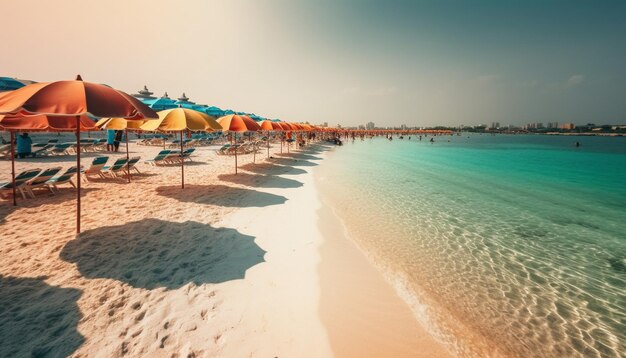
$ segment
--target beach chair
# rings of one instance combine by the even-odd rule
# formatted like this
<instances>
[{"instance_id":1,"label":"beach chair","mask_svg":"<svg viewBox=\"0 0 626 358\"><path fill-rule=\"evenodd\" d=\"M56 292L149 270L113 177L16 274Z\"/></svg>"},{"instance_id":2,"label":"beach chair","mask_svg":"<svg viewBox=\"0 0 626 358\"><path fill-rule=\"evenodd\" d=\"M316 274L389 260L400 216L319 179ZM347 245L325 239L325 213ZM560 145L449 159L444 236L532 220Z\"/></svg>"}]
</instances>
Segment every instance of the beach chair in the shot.
<instances>
[{"instance_id":1,"label":"beach chair","mask_svg":"<svg viewBox=\"0 0 626 358\"><path fill-rule=\"evenodd\" d=\"M0 146L0 156L9 156L11 151L11 145L9 144L3 144L1 145Z\"/></svg>"},{"instance_id":2,"label":"beach chair","mask_svg":"<svg viewBox=\"0 0 626 358\"><path fill-rule=\"evenodd\" d=\"M181 154L180 150L171 150L164 160L165 163L169 164L173 164L178 163L182 160L181 158Z\"/></svg>"},{"instance_id":3,"label":"beach chair","mask_svg":"<svg viewBox=\"0 0 626 358\"><path fill-rule=\"evenodd\" d=\"M121 158L116 160L112 166L106 166L102 169L101 173L103 178L107 176L111 178L113 178L118 177L120 173L124 174L125 170L126 164L130 161L125 158Z\"/></svg>"},{"instance_id":4,"label":"beach chair","mask_svg":"<svg viewBox=\"0 0 626 358\"><path fill-rule=\"evenodd\" d=\"M53 147L48 149L47 152L41 154L50 155L66 155L73 154L72 151L75 146L75 144L71 143L61 143L59 144L54 144L54 146Z\"/></svg>"},{"instance_id":5,"label":"beach chair","mask_svg":"<svg viewBox=\"0 0 626 358\"><path fill-rule=\"evenodd\" d=\"M72 166L65 171L61 176L50 178L45 184L54 195L56 189L57 193L59 191L58 186L63 184L68 183L73 187L76 188L76 185L72 182L72 178L77 172L77 166Z\"/></svg>"},{"instance_id":6,"label":"beach chair","mask_svg":"<svg viewBox=\"0 0 626 358\"><path fill-rule=\"evenodd\" d=\"M21 195L26 200L26 195L24 189L25 186L28 181L34 178L41 173L41 169L32 169L19 173L15 178L15 188ZM13 188L13 184L10 180L9 182L0 183L0 195L3 199L7 199L9 193L12 193Z\"/></svg>"},{"instance_id":7,"label":"beach chair","mask_svg":"<svg viewBox=\"0 0 626 358\"><path fill-rule=\"evenodd\" d=\"M145 162L151 165L161 165L166 163L165 160L167 157L171 152L171 150L161 150L154 159L150 160L146 160Z\"/></svg>"},{"instance_id":8,"label":"beach chair","mask_svg":"<svg viewBox=\"0 0 626 358\"><path fill-rule=\"evenodd\" d=\"M36 177L26 182L26 184L24 187L25 191L34 199L35 197L33 189L40 187L45 187L48 180L54 177L57 173L61 171L62 167L55 167L44 170Z\"/></svg>"},{"instance_id":9,"label":"beach chair","mask_svg":"<svg viewBox=\"0 0 626 358\"><path fill-rule=\"evenodd\" d=\"M44 146L37 149L38 150L33 150L31 154L34 156L36 156L47 155L48 151L54 147L54 144L45 144Z\"/></svg>"},{"instance_id":10,"label":"beach chair","mask_svg":"<svg viewBox=\"0 0 626 358\"><path fill-rule=\"evenodd\" d=\"M226 144L221 147L222 148L217 149L216 154L221 155L227 155L227 152L231 146L230 144Z\"/></svg>"},{"instance_id":11,"label":"beach chair","mask_svg":"<svg viewBox=\"0 0 626 358\"><path fill-rule=\"evenodd\" d=\"M137 173L141 173L140 172L136 165L138 163L141 158L142 157L136 156L138 157L131 157L128 162L127 165L129 171L135 170Z\"/></svg>"},{"instance_id":12,"label":"beach chair","mask_svg":"<svg viewBox=\"0 0 626 358\"><path fill-rule=\"evenodd\" d=\"M182 154L181 155L182 160L187 160L192 161L191 158L192 153L194 153L195 152L196 148L189 148L185 150L184 150Z\"/></svg>"},{"instance_id":13,"label":"beach chair","mask_svg":"<svg viewBox=\"0 0 626 358\"><path fill-rule=\"evenodd\" d=\"M97 177L104 178L103 172L102 171L106 164L109 158L108 156L102 156L94 158L90 167L84 171L83 170L84 177L87 181L91 177Z\"/></svg>"}]
</instances>

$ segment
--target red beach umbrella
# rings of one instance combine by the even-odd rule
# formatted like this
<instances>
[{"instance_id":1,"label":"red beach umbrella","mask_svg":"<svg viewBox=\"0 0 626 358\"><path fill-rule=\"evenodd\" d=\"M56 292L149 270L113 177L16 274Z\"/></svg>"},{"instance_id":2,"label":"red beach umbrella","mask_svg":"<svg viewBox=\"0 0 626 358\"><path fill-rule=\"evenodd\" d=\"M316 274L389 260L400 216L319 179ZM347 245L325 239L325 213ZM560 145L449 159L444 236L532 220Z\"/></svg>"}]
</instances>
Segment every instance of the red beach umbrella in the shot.
<instances>
[{"instance_id":1,"label":"red beach umbrella","mask_svg":"<svg viewBox=\"0 0 626 358\"><path fill-rule=\"evenodd\" d=\"M257 131L261 129L260 125L253 120L247 116L233 114L235 115L227 115L219 118L217 121L222 127L224 131L228 131L237 133L238 132ZM237 174L237 150L235 150L235 174Z\"/></svg>"},{"instance_id":2,"label":"red beach umbrella","mask_svg":"<svg viewBox=\"0 0 626 358\"><path fill-rule=\"evenodd\" d=\"M0 97L0 114L12 114L12 117L19 118L20 126L25 129L34 125L33 114L44 114L51 117L65 117L67 122L73 122L76 133L77 143L77 220L76 231L80 233L81 190L80 169L80 124L82 115L90 115L97 118L108 117L116 117L132 119L155 118L159 116L151 109L130 95L107 86L83 81L80 75L73 81L63 81L36 83L25 86ZM67 123L67 127L72 125Z\"/></svg>"}]
</instances>

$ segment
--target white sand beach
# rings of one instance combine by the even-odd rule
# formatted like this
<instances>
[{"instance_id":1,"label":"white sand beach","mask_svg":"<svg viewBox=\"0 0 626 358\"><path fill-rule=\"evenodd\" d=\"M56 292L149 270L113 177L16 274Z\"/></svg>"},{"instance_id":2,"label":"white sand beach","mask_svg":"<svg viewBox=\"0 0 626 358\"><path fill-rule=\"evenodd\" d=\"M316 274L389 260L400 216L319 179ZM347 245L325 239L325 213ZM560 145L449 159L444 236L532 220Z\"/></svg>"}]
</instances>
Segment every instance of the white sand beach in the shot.
<instances>
[{"instance_id":1,"label":"white sand beach","mask_svg":"<svg viewBox=\"0 0 626 358\"><path fill-rule=\"evenodd\" d=\"M186 188L180 189L180 166L155 167L140 163L141 174L135 175L131 184L122 179L95 180L84 184L82 234L75 236L75 190L65 186L57 196L41 191L36 199L19 200L16 208L7 200L0 202L0 356L62 356L105 357L127 356L174 357L428 357L448 355L447 351L420 327L410 310L352 242L345 237L341 223L321 201L314 180L315 166L323 164L324 152L333 148L318 144L304 150L281 155L276 144L271 148L273 159L266 160L264 151L257 153L257 164L252 164L252 155L240 157L240 173L234 176L234 158L215 155L215 147L200 147L193 161L185 169ZM74 155L17 161L16 172L29 168L74 165ZM150 159L161 149L131 144L131 154ZM0 180L10 179L10 161L0 161ZM85 165L99 153L82 154Z\"/></svg>"}]
</instances>

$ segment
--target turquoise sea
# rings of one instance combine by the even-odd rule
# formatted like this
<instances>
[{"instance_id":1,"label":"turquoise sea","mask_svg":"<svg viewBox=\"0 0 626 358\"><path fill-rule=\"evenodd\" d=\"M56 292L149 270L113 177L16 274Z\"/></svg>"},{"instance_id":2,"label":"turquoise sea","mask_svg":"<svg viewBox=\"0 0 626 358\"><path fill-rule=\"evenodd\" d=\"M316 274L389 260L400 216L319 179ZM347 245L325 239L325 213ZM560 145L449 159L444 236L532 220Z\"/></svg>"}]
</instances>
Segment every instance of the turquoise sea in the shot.
<instances>
[{"instance_id":1,"label":"turquoise sea","mask_svg":"<svg viewBox=\"0 0 626 358\"><path fill-rule=\"evenodd\" d=\"M533 135L490 135L464 134L460 136L438 136L432 144L427 137L420 141L415 136L389 141L384 138L348 140L329 154L318 175L324 199L343 220L351 237L380 269L413 308L417 318L461 356L570 357L618 357L626 355L626 137L576 137Z\"/></svg>"}]
</instances>

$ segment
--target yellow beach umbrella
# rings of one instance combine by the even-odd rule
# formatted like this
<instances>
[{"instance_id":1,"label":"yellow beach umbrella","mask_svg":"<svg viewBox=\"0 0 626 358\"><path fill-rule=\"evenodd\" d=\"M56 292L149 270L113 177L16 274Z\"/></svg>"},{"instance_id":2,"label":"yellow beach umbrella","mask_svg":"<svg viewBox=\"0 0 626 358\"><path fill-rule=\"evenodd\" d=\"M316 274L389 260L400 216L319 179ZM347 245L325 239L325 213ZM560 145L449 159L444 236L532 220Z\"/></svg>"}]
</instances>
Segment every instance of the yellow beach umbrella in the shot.
<instances>
[{"instance_id":1,"label":"yellow beach umbrella","mask_svg":"<svg viewBox=\"0 0 626 358\"><path fill-rule=\"evenodd\" d=\"M126 139L126 148L127 160L129 160L128 131L129 129L134 130L140 130L141 125L148 121L147 119L141 120L135 120L116 117L118 118L102 118L96 123L96 127L97 127L103 130L124 130ZM130 169L127 165L127 174L128 182L131 183L131 176ZM157 120L155 119L149 119L152 120Z\"/></svg>"},{"instance_id":2,"label":"yellow beach umbrella","mask_svg":"<svg viewBox=\"0 0 626 358\"><path fill-rule=\"evenodd\" d=\"M183 131L187 130L194 131L205 131L209 132L222 130L222 126L213 117L201 112L185 108L175 108L158 112L159 119L146 122L140 126L140 129L150 131L180 131L181 157L181 173L182 187L184 190L184 158L182 155L184 151L183 144Z\"/></svg>"},{"instance_id":3,"label":"yellow beach umbrella","mask_svg":"<svg viewBox=\"0 0 626 358\"><path fill-rule=\"evenodd\" d=\"M185 130L198 131L211 131L222 130L222 126L213 117L201 112L186 108L175 108L158 112L159 118L158 120L147 122L140 126L142 130L153 131L157 130L164 131L181 131Z\"/></svg>"}]
</instances>

